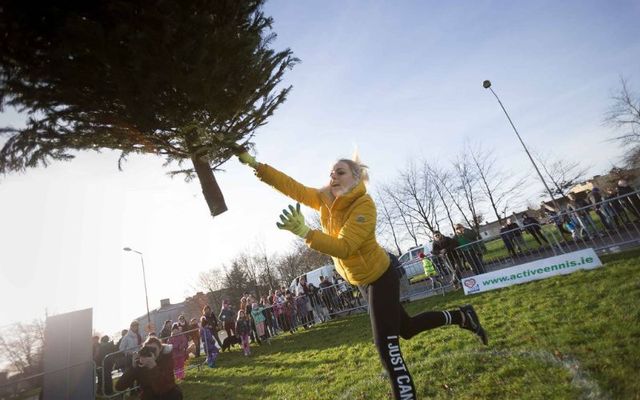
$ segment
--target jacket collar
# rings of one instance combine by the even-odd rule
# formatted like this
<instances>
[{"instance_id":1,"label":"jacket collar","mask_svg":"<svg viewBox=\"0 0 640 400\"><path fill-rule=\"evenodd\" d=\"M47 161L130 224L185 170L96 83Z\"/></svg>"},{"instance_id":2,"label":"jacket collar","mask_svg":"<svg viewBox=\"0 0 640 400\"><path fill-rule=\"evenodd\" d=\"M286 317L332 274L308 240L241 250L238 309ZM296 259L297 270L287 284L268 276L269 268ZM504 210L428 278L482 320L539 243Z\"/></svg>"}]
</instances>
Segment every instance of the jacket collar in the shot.
<instances>
[{"instance_id":1,"label":"jacket collar","mask_svg":"<svg viewBox=\"0 0 640 400\"><path fill-rule=\"evenodd\" d=\"M360 181L353 189L344 195L337 197L333 202L330 208L333 210L342 210L348 207L358 198L366 194L366 187L363 181Z\"/></svg>"}]
</instances>

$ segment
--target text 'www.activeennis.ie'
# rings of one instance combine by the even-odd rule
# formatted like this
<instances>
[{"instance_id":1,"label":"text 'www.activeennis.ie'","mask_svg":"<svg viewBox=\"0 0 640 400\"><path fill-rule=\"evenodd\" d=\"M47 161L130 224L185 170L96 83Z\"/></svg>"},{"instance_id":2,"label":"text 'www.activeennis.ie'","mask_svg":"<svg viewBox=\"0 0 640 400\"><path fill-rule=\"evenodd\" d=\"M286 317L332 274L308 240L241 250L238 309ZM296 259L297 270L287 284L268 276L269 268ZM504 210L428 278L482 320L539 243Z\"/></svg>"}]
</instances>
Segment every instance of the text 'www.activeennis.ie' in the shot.
<instances>
[{"instance_id":1,"label":"text 'www.activeennis.ie'","mask_svg":"<svg viewBox=\"0 0 640 400\"><path fill-rule=\"evenodd\" d=\"M578 260L568 260L564 262L534 269L527 269L523 271L482 281L482 285L489 286L509 281L532 277L538 275L545 275L543 274L566 269L573 269L578 268L582 265L586 264L590 264L594 261L592 257L582 257Z\"/></svg>"}]
</instances>

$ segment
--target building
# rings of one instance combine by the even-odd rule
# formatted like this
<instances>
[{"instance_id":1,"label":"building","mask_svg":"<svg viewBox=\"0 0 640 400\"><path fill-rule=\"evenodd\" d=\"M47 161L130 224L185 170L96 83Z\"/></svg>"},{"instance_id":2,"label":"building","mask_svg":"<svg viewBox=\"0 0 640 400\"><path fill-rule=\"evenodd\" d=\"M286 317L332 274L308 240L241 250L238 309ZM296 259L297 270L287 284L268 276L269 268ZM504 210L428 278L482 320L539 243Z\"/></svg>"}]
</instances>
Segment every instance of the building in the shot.
<instances>
[{"instance_id":1,"label":"building","mask_svg":"<svg viewBox=\"0 0 640 400\"><path fill-rule=\"evenodd\" d=\"M170 299L162 299L160 302L160 307L150 311L149 315L151 320L152 328L150 331L158 334L167 319L177 323L179 315L184 315L188 322L193 318L199 318L205 305L210 304L209 297L202 292L197 292L194 296L188 297L181 303L171 304ZM146 328L148 324L146 313L135 319L140 325L141 329L140 334L145 337L148 333Z\"/></svg>"},{"instance_id":2,"label":"building","mask_svg":"<svg viewBox=\"0 0 640 400\"><path fill-rule=\"evenodd\" d=\"M151 332L158 334L166 320L170 320L177 323L179 315L184 314L185 310L185 302L175 304L171 304L169 298L160 300L160 307L150 311L151 328L147 332L148 321L146 312L144 315L134 319L139 322L141 329L140 333L144 338Z\"/></svg>"},{"instance_id":3,"label":"building","mask_svg":"<svg viewBox=\"0 0 640 400\"><path fill-rule=\"evenodd\" d=\"M585 194L591 191L595 187L602 189L616 186L618 180L623 179L627 180L630 186L635 189L640 189L640 168L630 169L627 170L618 168L613 168L605 175L596 175L586 181L578 183L568 190L569 193L580 194Z\"/></svg>"}]
</instances>

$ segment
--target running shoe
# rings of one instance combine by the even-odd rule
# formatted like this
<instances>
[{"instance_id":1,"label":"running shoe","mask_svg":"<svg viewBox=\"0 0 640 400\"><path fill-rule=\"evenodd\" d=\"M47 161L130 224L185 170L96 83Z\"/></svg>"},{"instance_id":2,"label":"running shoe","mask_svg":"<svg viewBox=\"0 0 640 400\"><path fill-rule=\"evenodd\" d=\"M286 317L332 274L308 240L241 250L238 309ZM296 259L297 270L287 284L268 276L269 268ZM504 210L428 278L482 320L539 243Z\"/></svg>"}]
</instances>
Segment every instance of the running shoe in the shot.
<instances>
[{"instance_id":1,"label":"running shoe","mask_svg":"<svg viewBox=\"0 0 640 400\"><path fill-rule=\"evenodd\" d=\"M465 305L459 308L462 314L462 322L460 326L462 328L470 331L477 335L484 345L488 345L488 338L484 330L481 325L478 317L472 305Z\"/></svg>"}]
</instances>

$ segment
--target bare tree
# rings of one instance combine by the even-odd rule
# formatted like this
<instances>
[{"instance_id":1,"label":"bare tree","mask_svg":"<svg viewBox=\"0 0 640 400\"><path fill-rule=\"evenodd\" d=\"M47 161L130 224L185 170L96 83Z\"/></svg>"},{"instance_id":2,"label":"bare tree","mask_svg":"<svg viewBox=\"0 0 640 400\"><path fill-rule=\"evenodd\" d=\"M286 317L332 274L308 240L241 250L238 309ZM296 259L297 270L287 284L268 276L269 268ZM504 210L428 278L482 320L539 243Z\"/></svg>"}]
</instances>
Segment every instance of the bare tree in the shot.
<instances>
[{"instance_id":1,"label":"bare tree","mask_svg":"<svg viewBox=\"0 0 640 400\"><path fill-rule=\"evenodd\" d=\"M464 220L467 226L479 232L479 218L472 218L474 222L468 219L466 212L463 209L460 197L460 191L455 186L455 174L449 171L443 170L433 166L428 169L430 173L437 183L438 187L446 193L448 198L453 204L460 215Z\"/></svg>"},{"instance_id":2,"label":"bare tree","mask_svg":"<svg viewBox=\"0 0 640 400\"><path fill-rule=\"evenodd\" d=\"M279 280L277 276L277 271L275 267L275 263L274 256L268 254L264 242L259 242L255 244L255 251L253 257L253 262L258 268L258 283L262 286L270 288L276 288L279 284Z\"/></svg>"},{"instance_id":3,"label":"bare tree","mask_svg":"<svg viewBox=\"0 0 640 400\"><path fill-rule=\"evenodd\" d=\"M296 240L293 245L292 253L297 257L300 270L304 273L328 264L332 264L332 259L330 256L310 248L300 240Z\"/></svg>"},{"instance_id":4,"label":"bare tree","mask_svg":"<svg viewBox=\"0 0 640 400\"><path fill-rule=\"evenodd\" d=\"M427 237L431 237L434 231L439 230L438 207L433 188L433 181L425 169L418 171L415 164L411 163L407 169L401 173L400 182L398 186L398 193L397 200L401 204L408 210L410 218L417 223ZM416 239L416 245L418 244Z\"/></svg>"},{"instance_id":5,"label":"bare tree","mask_svg":"<svg viewBox=\"0 0 640 400\"><path fill-rule=\"evenodd\" d=\"M412 217L410 213L410 209L400 200L400 196L396 187L384 186L382 190L386 197L392 201L397 215L400 219L405 232L414 244L414 246L418 246L417 225Z\"/></svg>"},{"instance_id":6,"label":"bare tree","mask_svg":"<svg viewBox=\"0 0 640 400\"><path fill-rule=\"evenodd\" d=\"M300 275L305 272L300 266L299 259L295 253L291 252L287 252L277 259L276 264L276 268L278 271L283 282L287 284Z\"/></svg>"},{"instance_id":7,"label":"bare tree","mask_svg":"<svg viewBox=\"0 0 640 400\"><path fill-rule=\"evenodd\" d=\"M249 287L251 287L253 293L260 295L259 278L261 272L260 269L260 265L253 256L253 252L252 245L237 255L234 259L234 261L243 272L248 282Z\"/></svg>"},{"instance_id":8,"label":"bare tree","mask_svg":"<svg viewBox=\"0 0 640 400\"><path fill-rule=\"evenodd\" d=\"M472 219L473 225L478 232L481 218L477 207L480 205L482 199L478 191L478 183L479 179L472 162L466 153L464 152L459 155L453 163L454 171L457 182L456 190L460 195L465 206L468 209Z\"/></svg>"},{"instance_id":9,"label":"bare tree","mask_svg":"<svg viewBox=\"0 0 640 400\"><path fill-rule=\"evenodd\" d=\"M35 320L30 323L16 323L0 335L0 357L8 362L13 372L31 374L39 372L42 368L42 355L44 340L44 322L41 320Z\"/></svg>"},{"instance_id":10,"label":"bare tree","mask_svg":"<svg viewBox=\"0 0 640 400\"><path fill-rule=\"evenodd\" d=\"M561 158L553 159L548 155L534 154L535 157L549 181L553 185L552 193L564 197L573 186L584 180L588 169L584 167L577 161L572 161ZM548 193L545 188L541 193L541 197L546 197Z\"/></svg>"},{"instance_id":11,"label":"bare tree","mask_svg":"<svg viewBox=\"0 0 640 400\"><path fill-rule=\"evenodd\" d=\"M502 218L510 207L515 203L522 192L526 179L525 177L517 177L512 173L498 166L496 158L491 150L485 150L479 145L474 146L468 145L465 150L469 155L479 179L479 187L485 198L489 203L498 221L502 224Z\"/></svg>"},{"instance_id":12,"label":"bare tree","mask_svg":"<svg viewBox=\"0 0 640 400\"><path fill-rule=\"evenodd\" d=\"M221 269L215 268L210 270L202 272L198 275L197 287L204 290L206 292L215 292L224 288L225 278L225 272Z\"/></svg>"},{"instance_id":13,"label":"bare tree","mask_svg":"<svg viewBox=\"0 0 640 400\"><path fill-rule=\"evenodd\" d=\"M232 294L229 290L228 281L228 271L226 266L223 265L219 268L213 268L207 271L201 272L198 277L195 287L196 294L192 296L187 296L185 300L185 307L187 314L194 316L198 316L203 306L207 304L217 309L224 299L229 300ZM204 293L197 293L200 291Z\"/></svg>"},{"instance_id":14,"label":"bare tree","mask_svg":"<svg viewBox=\"0 0 640 400\"><path fill-rule=\"evenodd\" d=\"M387 231L383 228L388 228L394 245L397 251L397 255L400 256L402 252L399 241L396 224L396 220L398 217L398 209L393 207L393 199L391 199L388 193L381 189L376 191L376 201L378 213L378 222L377 226L379 226L381 230L380 235Z\"/></svg>"},{"instance_id":15,"label":"bare tree","mask_svg":"<svg viewBox=\"0 0 640 400\"><path fill-rule=\"evenodd\" d=\"M612 127L621 133L612 139L620 144L625 149L624 160L628 167L636 167L640 165L640 96L631 92L625 79L620 77L620 90L612 96L613 103L605 115L604 124Z\"/></svg>"},{"instance_id":16,"label":"bare tree","mask_svg":"<svg viewBox=\"0 0 640 400\"><path fill-rule=\"evenodd\" d=\"M429 166L425 161L424 166L425 174L429 176L430 181L432 182L432 186L436 193L441 205L444 210L451 227L452 231L455 231L455 226L452 213L453 211L448 201L447 194L447 189L443 183L443 179L440 178L440 174L435 167Z\"/></svg>"}]
</instances>

